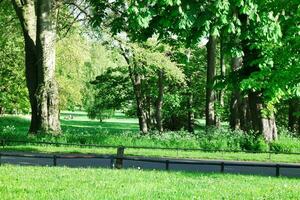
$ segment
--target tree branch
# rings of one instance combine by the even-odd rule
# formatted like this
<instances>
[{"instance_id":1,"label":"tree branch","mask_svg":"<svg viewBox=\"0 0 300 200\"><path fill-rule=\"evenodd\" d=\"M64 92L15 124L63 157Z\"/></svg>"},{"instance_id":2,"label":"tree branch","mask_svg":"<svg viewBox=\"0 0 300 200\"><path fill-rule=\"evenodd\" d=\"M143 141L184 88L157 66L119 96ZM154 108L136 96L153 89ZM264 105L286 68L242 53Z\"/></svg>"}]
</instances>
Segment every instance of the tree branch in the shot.
<instances>
[{"instance_id":1,"label":"tree branch","mask_svg":"<svg viewBox=\"0 0 300 200\"><path fill-rule=\"evenodd\" d=\"M66 1L64 2L66 5L70 5L75 7L76 8L88 18L90 19L92 18L90 14L85 10L88 8L90 7L88 6L84 8L81 7L81 5L82 1L80 4L77 4L73 1Z\"/></svg>"}]
</instances>

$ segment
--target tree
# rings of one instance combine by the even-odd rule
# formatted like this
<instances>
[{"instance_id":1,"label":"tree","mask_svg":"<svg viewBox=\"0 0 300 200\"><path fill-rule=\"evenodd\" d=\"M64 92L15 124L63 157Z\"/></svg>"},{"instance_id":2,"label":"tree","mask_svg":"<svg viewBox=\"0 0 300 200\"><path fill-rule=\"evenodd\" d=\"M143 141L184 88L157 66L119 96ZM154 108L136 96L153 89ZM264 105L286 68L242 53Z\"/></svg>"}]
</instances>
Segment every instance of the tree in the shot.
<instances>
[{"instance_id":1,"label":"tree","mask_svg":"<svg viewBox=\"0 0 300 200\"><path fill-rule=\"evenodd\" d=\"M113 67L109 66L101 75L97 76L95 80L91 82L94 85L95 93L93 97L93 101L88 110L89 117L93 119L97 118L101 121L106 118L110 118L115 110L121 110L123 105L126 104L128 107L128 102L132 99L133 93L128 73L128 69L127 66L123 66Z\"/></svg>"},{"instance_id":2,"label":"tree","mask_svg":"<svg viewBox=\"0 0 300 200\"><path fill-rule=\"evenodd\" d=\"M275 19L263 10L257 10L258 6L251 2L249 2L245 5L249 7L249 10L242 9L238 15L238 18L241 24L241 47L244 53L243 62L242 75L244 76L244 80L242 80L242 87L247 87L249 106L253 130L260 132L268 142L277 139L277 130L273 111L267 108L266 98L262 95L265 93L264 79L269 79L264 73L272 70L273 66L272 58L273 56L273 51L269 48L276 48L278 44L278 41L281 35L280 28ZM260 16L260 20L252 14L256 12ZM264 30L272 31L271 35ZM273 44L269 46L269 42L273 42ZM252 30L256 29L256 31Z\"/></svg>"},{"instance_id":3,"label":"tree","mask_svg":"<svg viewBox=\"0 0 300 200\"><path fill-rule=\"evenodd\" d=\"M55 52L56 30L56 26L57 22L56 19L59 2L54 0L45 1L41 0L33 1L35 0L22 1L16 0L12 0L13 4L21 25L23 33L25 46L25 52L26 80L29 93L32 114L31 117L30 133L47 132L59 133L60 129L58 102L58 88L55 79Z\"/></svg>"},{"instance_id":4,"label":"tree","mask_svg":"<svg viewBox=\"0 0 300 200\"><path fill-rule=\"evenodd\" d=\"M244 91L247 84L250 111L252 122L252 128L264 135L265 139L269 141L276 139L277 134L273 111L267 106L268 98L261 96L268 87L255 85L253 80L258 81L257 78L268 71L264 69L272 69L273 48L277 49L280 36L280 28L273 14L269 12L266 8L271 5L270 2L236 1L225 1L219 0L214 2L194 1L190 2L174 1L153 2L151 1L134 1L129 10L130 15L129 19L132 20L132 29L136 35L142 35L137 38L152 36L155 32L160 38L181 40L188 44L197 43L201 37L210 35L210 40L212 41L211 35L218 36L221 29L226 30L228 34L237 32L241 40L240 48L243 52L243 68L244 72L240 74L243 78L241 86ZM207 96L208 103L212 101L211 95ZM207 103L208 110L212 109L212 104ZM212 113L207 112L208 118L213 118ZM271 34L267 29L274 31ZM273 45L268 45L269 42L273 42ZM208 54L210 58L214 57ZM256 66L252 63L256 62ZM250 82L254 84L249 85ZM236 16L233 15L237 12Z\"/></svg>"},{"instance_id":5,"label":"tree","mask_svg":"<svg viewBox=\"0 0 300 200\"><path fill-rule=\"evenodd\" d=\"M209 39L209 40L207 44L207 67L206 96L206 127L215 126L217 123L216 115L215 111L216 95L214 89L213 90L215 80L216 72L216 45L217 47L216 41L216 37L210 34Z\"/></svg>"}]
</instances>

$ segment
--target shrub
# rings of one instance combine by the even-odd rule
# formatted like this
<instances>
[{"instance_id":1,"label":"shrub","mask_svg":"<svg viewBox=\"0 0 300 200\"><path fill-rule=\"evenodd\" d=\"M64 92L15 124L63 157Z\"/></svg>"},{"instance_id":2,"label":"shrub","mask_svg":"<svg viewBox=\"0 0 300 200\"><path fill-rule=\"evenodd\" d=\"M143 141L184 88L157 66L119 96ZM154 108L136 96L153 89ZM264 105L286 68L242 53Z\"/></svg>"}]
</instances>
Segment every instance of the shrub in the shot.
<instances>
[{"instance_id":1,"label":"shrub","mask_svg":"<svg viewBox=\"0 0 300 200\"><path fill-rule=\"evenodd\" d=\"M270 146L271 146L271 150L277 152L289 152L287 153L294 152L300 152L300 139L292 137L293 136L285 135L281 135L278 140L273 142Z\"/></svg>"}]
</instances>

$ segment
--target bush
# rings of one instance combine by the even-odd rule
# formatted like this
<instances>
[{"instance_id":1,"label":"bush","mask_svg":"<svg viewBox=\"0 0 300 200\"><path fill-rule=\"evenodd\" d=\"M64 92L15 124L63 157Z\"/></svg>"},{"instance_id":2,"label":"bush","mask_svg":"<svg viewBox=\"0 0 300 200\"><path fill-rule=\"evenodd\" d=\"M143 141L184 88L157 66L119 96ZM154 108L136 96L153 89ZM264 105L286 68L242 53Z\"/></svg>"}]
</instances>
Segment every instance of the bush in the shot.
<instances>
[{"instance_id":1,"label":"bush","mask_svg":"<svg viewBox=\"0 0 300 200\"><path fill-rule=\"evenodd\" d=\"M289 153L294 152L300 152L300 139L292 137L293 136L287 135L281 135L278 140L273 142L270 146L271 146L271 150L277 152L285 152Z\"/></svg>"}]
</instances>

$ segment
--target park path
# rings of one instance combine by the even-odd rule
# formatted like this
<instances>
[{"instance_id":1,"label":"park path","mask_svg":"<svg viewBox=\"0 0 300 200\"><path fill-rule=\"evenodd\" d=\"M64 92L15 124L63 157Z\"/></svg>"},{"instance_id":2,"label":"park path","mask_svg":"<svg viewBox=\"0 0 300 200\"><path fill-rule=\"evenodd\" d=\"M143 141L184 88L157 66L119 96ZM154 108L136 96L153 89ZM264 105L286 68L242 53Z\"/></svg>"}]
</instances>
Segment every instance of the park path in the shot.
<instances>
[{"instance_id":1,"label":"park path","mask_svg":"<svg viewBox=\"0 0 300 200\"><path fill-rule=\"evenodd\" d=\"M224 173L241 174L246 174L268 176L276 176L276 168L267 165L274 165L274 163L260 162L217 160L197 160L185 159L163 158L136 157L130 156L128 160L123 160L123 168L133 168L153 170L166 170L166 165L165 160L173 161L168 164L168 170L173 171L207 172L214 172L219 173L222 169ZM111 168L112 164L113 164L109 154L101 158L94 158L94 156L101 156L96 154L57 154L35 153L22 152L0 151L2 153L1 160L1 164L6 164L34 166L52 166L54 165L62 167L91 168L96 168L100 167L105 168ZM283 176L300 178L300 167L294 168L280 167L280 175ZM278 164L290 166L297 166L294 164L278 163ZM221 170L221 166L216 164L221 162L226 163ZM239 166L234 164L244 164L250 166ZM18 157L18 155L25 155L29 157ZM190 164L196 160L198 164ZM53 158L55 154L57 157L54 162ZM190 163L180 163L181 161L190 162ZM153 161L162 161L160 162L150 162ZM61 157L69 157L67 158L59 158ZM258 166L251 166L253 165L260 165ZM34 157L38 156L38 158ZM138 160L142 159L142 161Z\"/></svg>"}]
</instances>

